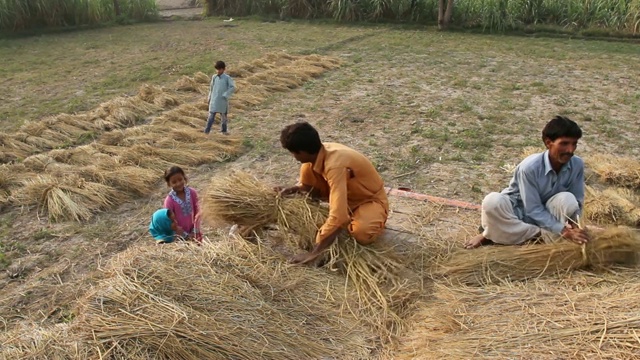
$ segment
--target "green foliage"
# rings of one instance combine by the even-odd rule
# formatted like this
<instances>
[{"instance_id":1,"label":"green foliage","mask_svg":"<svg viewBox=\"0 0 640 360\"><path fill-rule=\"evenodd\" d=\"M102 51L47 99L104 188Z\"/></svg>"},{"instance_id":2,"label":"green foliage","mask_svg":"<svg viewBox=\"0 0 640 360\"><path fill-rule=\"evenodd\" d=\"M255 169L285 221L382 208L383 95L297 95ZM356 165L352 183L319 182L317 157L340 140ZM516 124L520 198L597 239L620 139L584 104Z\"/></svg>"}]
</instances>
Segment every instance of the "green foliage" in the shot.
<instances>
[{"instance_id":1,"label":"green foliage","mask_svg":"<svg viewBox=\"0 0 640 360\"><path fill-rule=\"evenodd\" d=\"M532 25L551 25L577 29L606 29L610 31L623 32L636 34L640 33L640 0L460 0L456 0L452 21L454 25L469 27L481 27L490 31L502 31L522 28ZM236 16L257 15L285 18L332 18L338 21L350 22L355 21L407 21L428 23L437 21L438 0L219 0L213 2L212 15Z\"/></svg>"},{"instance_id":2,"label":"green foliage","mask_svg":"<svg viewBox=\"0 0 640 360\"><path fill-rule=\"evenodd\" d=\"M137 20L148 20L157 16L157 10L155 0L118 0L121 13L120 17L116 17L114 5L114 0L0 0L0 30L8 30L13 31L44 27L59 27L97 24L117 20L122 23L121 18Z\"/></svg>"}]
</instances>

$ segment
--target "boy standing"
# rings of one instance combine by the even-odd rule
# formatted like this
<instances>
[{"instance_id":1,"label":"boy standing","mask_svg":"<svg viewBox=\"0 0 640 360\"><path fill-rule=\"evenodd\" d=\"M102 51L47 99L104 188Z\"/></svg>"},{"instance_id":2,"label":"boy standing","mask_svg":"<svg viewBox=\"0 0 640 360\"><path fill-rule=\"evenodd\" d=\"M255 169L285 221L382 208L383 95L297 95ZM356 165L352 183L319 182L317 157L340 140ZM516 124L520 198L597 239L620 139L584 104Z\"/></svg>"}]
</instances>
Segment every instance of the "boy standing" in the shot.
<instances>
[{"instance_id":1,"label":"boy standing","mask_svg":"<svg viewBox=\"0 0 640 360\"><path fill-rule=\"evenodd\" d=\"M228 134L227 124L228 102L229 98L233 93L235 89L235 85L233 79L225 73L226 64L222 61L216 61L215 68L217 73L212 77L208 99L209 107L209 115L206 127L204 131L208 135L214 122L216 113L219 113L221 117L221 131L224 135Z\"/></svg>"}]
</instances>

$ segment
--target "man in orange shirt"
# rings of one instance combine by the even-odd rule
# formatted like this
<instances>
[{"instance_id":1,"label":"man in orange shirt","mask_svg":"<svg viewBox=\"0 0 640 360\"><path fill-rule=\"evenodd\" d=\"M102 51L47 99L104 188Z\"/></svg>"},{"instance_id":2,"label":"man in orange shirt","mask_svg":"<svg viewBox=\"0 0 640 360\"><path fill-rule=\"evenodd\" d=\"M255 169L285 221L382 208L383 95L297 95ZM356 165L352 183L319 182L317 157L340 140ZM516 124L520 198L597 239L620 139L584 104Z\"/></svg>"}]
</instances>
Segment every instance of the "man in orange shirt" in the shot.
<instances>
[{"instance_id":1,"label":"man in orange shirt","mask_svg":"<svg viewBox=\"0 0 640 360\"><path fill-rule=\"evenodd\" d=\"M281 143L301 164L299 185L279 190L283 196L298 193L309 193L314 197L329 201L330 208L329 217L319 230L315 239L316 245L311 252L296 255L291 261L295 263L308 263L314 260L333 243L345 226L360 245L370 245L383 230L388 216L388 202L382 179L370 161L362 154L346 146L335 143L322 143L317 130L305 121L287 126L281 132Z\"/></svg>"}]
</instances>

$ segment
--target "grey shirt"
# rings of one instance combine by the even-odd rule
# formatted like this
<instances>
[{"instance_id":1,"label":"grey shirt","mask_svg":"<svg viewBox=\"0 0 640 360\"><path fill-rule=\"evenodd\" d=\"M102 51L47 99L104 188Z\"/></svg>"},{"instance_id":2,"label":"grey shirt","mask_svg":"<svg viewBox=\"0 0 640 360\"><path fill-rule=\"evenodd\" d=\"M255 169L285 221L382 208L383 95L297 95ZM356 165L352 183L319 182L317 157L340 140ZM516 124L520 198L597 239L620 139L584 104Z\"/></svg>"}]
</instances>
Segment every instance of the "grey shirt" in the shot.
<instances>
[{"instance_id":1,"label":"grey shirt","mask_svg":"<svg viewBox=\"0 0 640 360\"><path fill-rule=\"evenodd\" d=\"M221 113L226 114L228 111L228 101L235 90L235 85L233 79L225 73L218 75L213 75L210 85L209 96L209 113Z\"/></svg>"},{"instance_id":2,"label":"grey shirt","mask_svg":"<svg viewBox=\"0 0 640 360\"><path fill-rule=\"evenodd\" d=\"M581 208L576 215L580 215L583 208L585 187L584 180L584 163L582 159L574 155L568 163L564 165L558 174L552 169L547 150L545 152L532 155L523 160L516 168L513 176L508 187L501 192L510 196L516 216L527 223L536 225L546 230L559 234L565 226L563 221L554 217L546 208L546 204L549 199L560 192L570 192L575 196Z\"/></svg>"}]
</instances>

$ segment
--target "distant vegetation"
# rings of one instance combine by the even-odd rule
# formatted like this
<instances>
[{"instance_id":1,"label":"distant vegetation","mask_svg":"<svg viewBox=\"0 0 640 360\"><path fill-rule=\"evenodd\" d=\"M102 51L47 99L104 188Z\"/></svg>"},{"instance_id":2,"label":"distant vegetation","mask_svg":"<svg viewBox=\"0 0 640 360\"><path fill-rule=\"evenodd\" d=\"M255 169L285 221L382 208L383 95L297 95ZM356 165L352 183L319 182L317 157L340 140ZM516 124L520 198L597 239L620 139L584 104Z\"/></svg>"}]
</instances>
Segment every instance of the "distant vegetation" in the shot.
<instances>
[{"instance_id":1,"label":"distant vegetation","mask_svg":"<svg viewBox=\"0 0 640 360\"><path fill-rule=\"evenodd\" d=\"M34 28L47 27L59 27L97 24L112 21L129 19L134 20L145 20L155 17L157 13L155 0L0 0L0 30L15 31Z\"/></svg>"},{"instance_id":2,"label":"distant vegetation","mask_svg":"<svg viewBox=\"0 0 640 360\"><path fill-rule=\"evenodd\" d=\"M452 25L481 27L486 30L499 31L521 28L530 25L552 25L577 29L599 28L611 31L638 34L640 30L640 0L454 0ZM425 23L438 21L439 0L211 0L207 0L208 14L233 16L254 15L278 16L288 18L332 18L339 21L399 21ZM444 4L452 1L443 0Z\"/></svg>"}]
</instances>

